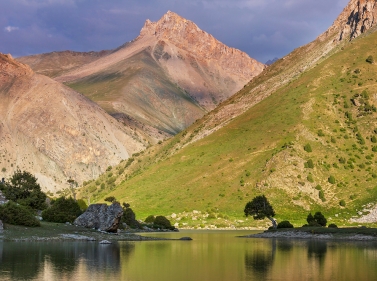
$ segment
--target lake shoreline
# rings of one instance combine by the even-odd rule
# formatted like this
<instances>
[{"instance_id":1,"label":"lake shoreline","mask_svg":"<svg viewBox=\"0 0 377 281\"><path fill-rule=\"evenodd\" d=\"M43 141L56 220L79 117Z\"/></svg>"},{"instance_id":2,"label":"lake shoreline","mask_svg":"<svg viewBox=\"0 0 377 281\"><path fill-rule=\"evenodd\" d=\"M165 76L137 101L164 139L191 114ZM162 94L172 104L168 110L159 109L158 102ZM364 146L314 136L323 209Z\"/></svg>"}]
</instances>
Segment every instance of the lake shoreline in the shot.
<instances>
[{"instance_id":1,"label":"lake shoreline","mask_svg":"<svg viewBox=\"0 0 377 281\"><path fill-rule=\"evenodd\" d=\"M125 230L120 230L116 233L110 233L93 229L75 226L70 224L41 222L41 227L30 227L10 225L6 225L5 229L0 231L0 241L25 242L50 242L57 241L55 242L66 241L97 242L105 240L114 241L143 241L166 240L170 239L156 237L142 236L142 232L137 232Z\"/></svg>"}]
</instances>

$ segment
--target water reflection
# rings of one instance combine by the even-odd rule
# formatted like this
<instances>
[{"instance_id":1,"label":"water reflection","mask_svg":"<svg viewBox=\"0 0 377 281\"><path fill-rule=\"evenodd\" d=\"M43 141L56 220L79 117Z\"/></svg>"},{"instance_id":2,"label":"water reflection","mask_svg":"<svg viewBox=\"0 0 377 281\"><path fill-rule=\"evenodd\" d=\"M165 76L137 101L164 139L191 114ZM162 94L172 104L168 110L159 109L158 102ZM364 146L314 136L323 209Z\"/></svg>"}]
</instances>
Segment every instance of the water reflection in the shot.
<instances>
[{"instance_id":1,"label":"water reflection","mask_svg":"<svg viewBox=\"0 0 377 281\"><path fill-rule=\"evenodd\" d=\"M118 244L103 245L96 243L73 242L33 243L22 242L18 243L12 242L0 242L0 280L5 277L14 280L30 280L35 279L48 267L54 276L58 276L62 273L69 280L83 264L86 271L94 272L109 272L113 275L119 274L120 268L121 252L124 262L132 254L135 248L133 244L124 244L121 251Z\"/></svg>"},{"instance_id":2,"label":"water reflection","mask_svg":"<svg viewBox=\"0 0 377 281\"><path fill-rule=\"evenodd\" d=\"M248 277L257 276L255 277L266 279L267 274L271 268L273 264L277 246L277 239L273 239L265 244L254 248L245 252L245 266ZM267 243L270 246L266 246Z\"/></svg>"},{"instance_id":3,"label":"water reflection","mask_svg":"<svg viewBox=\"0 0 377 281\"><path fill-rule=\"evenodd\" d=\"M355 281L366 281L377 280L377 244L373 242L353 242L285 239L257 239L235 238L241 234L233 232L214 232L192 231L184 233L160 233L160 237L178 238L184 236L191 236L194 241L167 241L121 242L109 245L101 245L96 242L57 242L53 243L5 242L0 241L0 281L19 280L54 280L65 281L100 280L113 281L117 280L162 281L169 280L192 281L196 280L217 281L287 280L294 281L310 280L317 281L330 280Z\"/></svg>"},{"instance_id":4,"label":"water reflection","mask_svg":"<svg viewBox=\"0 0 377 281\"><path fill-rule=\"evenodd\" d=\"M327 250L327 241L319 240L309 240L308 242L307 240L308 258L309 259L316 259L319 263L322 266L325 261Z\"/></svg>"}]
</instances>

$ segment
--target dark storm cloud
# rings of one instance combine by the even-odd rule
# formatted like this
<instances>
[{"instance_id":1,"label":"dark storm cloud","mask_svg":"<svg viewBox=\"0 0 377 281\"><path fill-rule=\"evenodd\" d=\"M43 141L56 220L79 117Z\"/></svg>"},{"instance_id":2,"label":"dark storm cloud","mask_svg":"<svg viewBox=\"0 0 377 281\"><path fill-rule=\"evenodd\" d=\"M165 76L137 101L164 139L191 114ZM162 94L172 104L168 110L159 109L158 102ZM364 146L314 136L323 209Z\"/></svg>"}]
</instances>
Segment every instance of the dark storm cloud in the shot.
<instances>
[{"instance_id":1,"label":"dark storm cloud","mask_svg":"<svg viewBox=\"0 0 377 281\"><path fill-rule=\"evenodd\" d=\"M210 33L225 44L243 50L253 57L263 62L274 57L281 57L296 48L313 40L330 26L348 2L348 0L313 0L242 0L224 1L210 0L205 1L149 0L33 0L1 0L0 5L0 52L21 56L31 54L63 50L87 51L92 50L113 49L137 37L146 19L156 21L169 10L173 11L188 19L193 21L202 29Z\"/></svg>"}]
</instances>

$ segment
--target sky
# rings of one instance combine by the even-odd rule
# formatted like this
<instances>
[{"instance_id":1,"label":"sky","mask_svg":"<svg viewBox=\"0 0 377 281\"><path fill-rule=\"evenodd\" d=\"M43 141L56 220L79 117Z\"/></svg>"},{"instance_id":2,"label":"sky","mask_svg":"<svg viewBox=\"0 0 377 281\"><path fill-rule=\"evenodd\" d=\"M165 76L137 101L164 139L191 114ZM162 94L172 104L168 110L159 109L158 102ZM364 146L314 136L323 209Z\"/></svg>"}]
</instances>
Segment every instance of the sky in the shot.
<instances>
[{"instance_id":1,"label":"sky","mask_svg":"<svg viewBox=\"0 0 377 281\"><path fill-rule=\"evenodd\" d=\"M96 51L113 49L137 37L146 19L157 21L169 10L174 12L189 20L193 21L203 30L211 34L226 45L242 50L252 57L264 63L270 59L282 57L296 48L312 41L331 25L350 0L208 0L204 1L194 0L0 0L0 52L16 57L49 52L66 50L79 51Z\"/></svg>"}]
</instances>

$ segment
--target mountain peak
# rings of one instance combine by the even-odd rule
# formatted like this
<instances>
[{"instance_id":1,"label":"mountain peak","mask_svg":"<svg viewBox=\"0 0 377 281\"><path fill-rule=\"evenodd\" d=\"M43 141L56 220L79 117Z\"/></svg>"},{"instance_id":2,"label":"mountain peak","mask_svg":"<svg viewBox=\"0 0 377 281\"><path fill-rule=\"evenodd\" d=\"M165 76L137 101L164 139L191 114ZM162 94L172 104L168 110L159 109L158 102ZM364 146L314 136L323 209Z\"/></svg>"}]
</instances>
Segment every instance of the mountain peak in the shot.
<instances>
[{"instance_id":1,"label":"mountain peak","mask_svg":"<svg viewBox=\"0 0 377 281\"><path fill-rule=\"evenodd\" d=\"M187 28L192 29L196 29L197 31L201 31L196 24L192 22L169 10L166 14L163 15L159 21L153 22L147 19L140 33L140 36L148 35L152 35L160 37L170 37L172 33L178 33L183 32Z\"/></svg>"}]
</instances>

